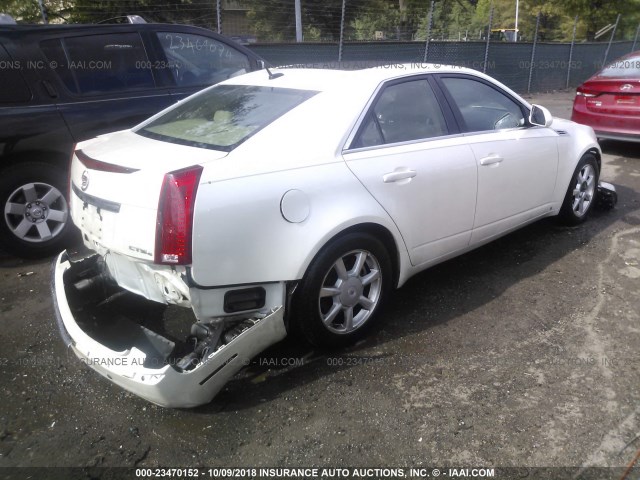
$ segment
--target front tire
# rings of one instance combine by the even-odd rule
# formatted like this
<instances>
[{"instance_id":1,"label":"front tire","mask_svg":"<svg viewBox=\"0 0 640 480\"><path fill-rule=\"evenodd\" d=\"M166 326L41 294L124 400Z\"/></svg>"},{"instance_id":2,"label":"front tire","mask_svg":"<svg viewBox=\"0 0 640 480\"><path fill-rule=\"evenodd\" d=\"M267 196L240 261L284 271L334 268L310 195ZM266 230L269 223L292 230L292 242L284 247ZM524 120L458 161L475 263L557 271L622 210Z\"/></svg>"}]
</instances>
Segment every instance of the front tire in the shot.
<instances>
[{"instance_id":1,"label":"front tire","mask_svg":"<svg viewBox=\"0 0 640 480\"><path fill-rule=\"evenodd\" d=\"M559 215L562 222L568 225L578 225L584 221L594 205L597 189L599 177L599 169L596 157L592 154L585 154L578 164L573 174Z\"/></svg>"},{"instance_id":2,"label":"front tire","mask_svg":"<svg viewBox=\"0 0 640 480\"><path fill-rule=\"evenodd\" d=\"M360 233L350 233L335 240L322 250L312 262L295 295L293 305L293 320L297 329L312 344L321 347L335 348L349 345L361 338L371 327L378 316L384 302L391 287L392 271L389 255L383 243L371 235Z\"/></svg>"},{"instance_id":3,"label":"front tire","mask_svg":"<svg viewBox=\"0 0 640 480\"><path fill-rule=\"evenodd\" d=\"M39 258L54 254L62 250L71 241L74 231L70 221L68 204L65 195L67 176L65 170L49 164L38 162L22 162L3 170L0 179L0 203L2 210L0 217L0 241L7 251L17 256L25 258Z\"/></svg>"}]
</instances>

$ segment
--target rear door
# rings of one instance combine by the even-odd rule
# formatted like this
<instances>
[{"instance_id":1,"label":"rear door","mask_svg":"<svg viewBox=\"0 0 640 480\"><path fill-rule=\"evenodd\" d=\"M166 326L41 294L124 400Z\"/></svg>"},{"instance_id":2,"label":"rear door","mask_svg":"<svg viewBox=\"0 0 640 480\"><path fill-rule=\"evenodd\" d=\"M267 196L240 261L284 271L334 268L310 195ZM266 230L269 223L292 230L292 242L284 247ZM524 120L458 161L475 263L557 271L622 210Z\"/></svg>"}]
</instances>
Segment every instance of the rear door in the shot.
<instances>
[{"instance_id":1,"label":"rear door","mask_svg":"<svg viewBox=\"0 0 640 480\"><path fill-rule=\"evenodd\" d=\"M157 85L153 65L148 56L140 34L134 30L95 34L78 34L44 40L40 43L40 47L49 61L50 66L54 64L58 82L57 88L65 89L68 100L57 104L76 142L104 133L129 128L158 112L173 103L167 88Z\"/></svg>"},{"instance_id":2,"label":"rear door","mask_svg":"<svg viewBox=\"0 0 640 480\"><path fill-rule=\"evenodd\" d=\"M15 36L11 39L1 40L5 44L0 46L0 64L3 68L0 78L0 151L4 154L15 154L25 151L57 151L66 162L73 142L67 127L55 105L59 100L58 93L51 88L51 74L33 41L33 35Z\"/></svg>"},{"instance_id":3,"label":"rear door","mask_svg":"<svg viewBox=\"0 0 640 480\"><path fill-rule=\"evenodd\" d=\"M477 187L477 168L473 153L457 130L448 110L442 108L442 99L438 99L426 75L387 83L381 90L372 104L348 150L342 153L347 165L398 226L407 247L412 265L418 265L436 260L453 252L466 248L469 242L474 217Z\"/></svg>"}]
</instances>

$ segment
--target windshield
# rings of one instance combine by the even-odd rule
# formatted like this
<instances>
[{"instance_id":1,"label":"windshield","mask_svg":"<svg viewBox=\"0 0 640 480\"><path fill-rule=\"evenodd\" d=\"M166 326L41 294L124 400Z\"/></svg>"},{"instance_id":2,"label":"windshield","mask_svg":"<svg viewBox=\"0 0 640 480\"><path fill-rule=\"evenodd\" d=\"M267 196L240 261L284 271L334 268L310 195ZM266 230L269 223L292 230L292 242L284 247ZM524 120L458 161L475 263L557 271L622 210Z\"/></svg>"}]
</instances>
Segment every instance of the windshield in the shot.
<instances>
[{"instance_id":1,"label":"windshield","mask_svg":"<svg viewBox=\"0 0 640 480\"><path fill-rule=\"evenodd\" d=\"M318 92L313 91L268 87L237 85L219 85L194 97L140 128L135 132L141 135L169 142L204 148L231 151L245 140Z\"/></svg>"},{"instance_id":2,"label":"windshield","mask_svg":"<svg viewBox=\"0 0 640 480\"><path fill-rule=\"evenodd\" d=\"M610 64L599 73L599 76L623 78L640 78L640 55L636 55L618 60Z\"/></svg>"}]
</instances>

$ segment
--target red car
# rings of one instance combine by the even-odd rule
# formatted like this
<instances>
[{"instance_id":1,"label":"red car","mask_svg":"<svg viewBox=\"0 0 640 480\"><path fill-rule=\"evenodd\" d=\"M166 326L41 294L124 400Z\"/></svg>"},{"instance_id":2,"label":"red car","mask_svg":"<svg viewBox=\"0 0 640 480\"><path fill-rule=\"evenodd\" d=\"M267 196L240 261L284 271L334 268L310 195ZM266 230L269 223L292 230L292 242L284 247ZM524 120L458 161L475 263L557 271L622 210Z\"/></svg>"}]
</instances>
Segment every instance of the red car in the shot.
<instances>
[{"instance_id":1,"label":"red car","mask_svg":"<svg viewBox=\"0 0 640 480\"><path fill-rule=\"evenodd\" d=\"M620 58L608 65L577 88L571 119L576 122L591 126L599 139L609 139L631 141L640 141L640 51L636 51Z\"/></svg>"}]
</instances>

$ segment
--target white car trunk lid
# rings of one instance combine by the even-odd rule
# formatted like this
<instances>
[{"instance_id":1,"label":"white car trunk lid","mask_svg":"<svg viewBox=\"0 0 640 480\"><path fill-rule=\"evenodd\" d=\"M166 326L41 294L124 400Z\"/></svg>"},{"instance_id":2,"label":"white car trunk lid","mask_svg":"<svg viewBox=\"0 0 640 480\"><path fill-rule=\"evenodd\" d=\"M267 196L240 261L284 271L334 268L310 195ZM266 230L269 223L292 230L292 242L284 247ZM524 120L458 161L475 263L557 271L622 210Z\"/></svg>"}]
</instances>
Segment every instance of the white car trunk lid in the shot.
<instances>
[{"instance_id":1,"label":"white car trunk lid","mask_svg":"<svg viewBox=\"0 0 640 480\"><path fill-rule=\"evenodd\" d=\"M153 260L156 232L157 213L163 181L166 173L226 157L227 152L177 145L144 137L129 131L125 131L102 136L77 145L72 161L70 176L71 184L71 212L74 223L80 228L85 242L98 251L112 251L147 260Z\"/></svg>"}]
</instances>

